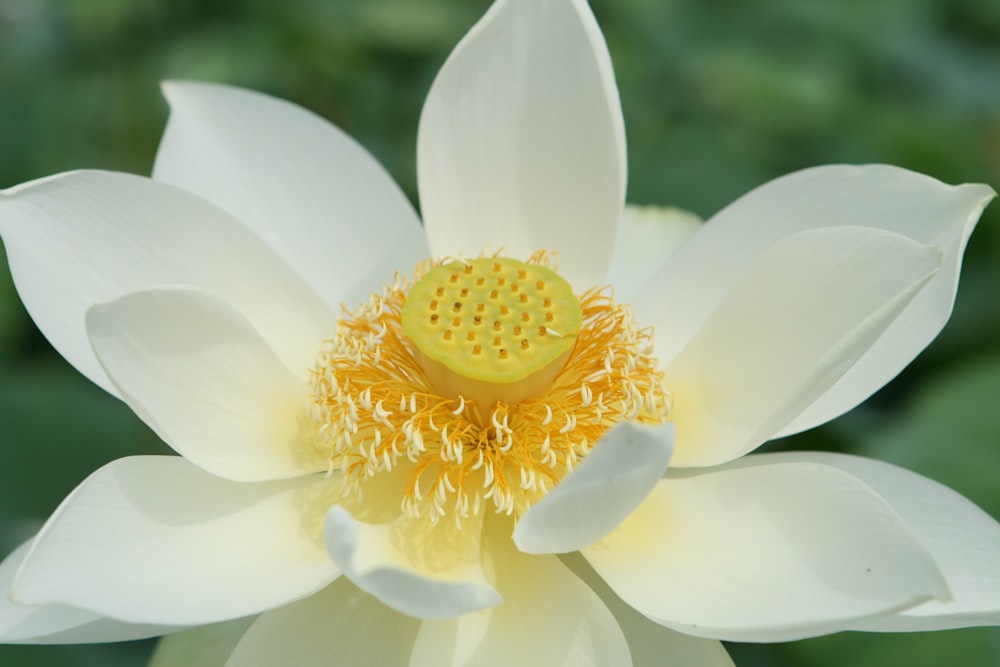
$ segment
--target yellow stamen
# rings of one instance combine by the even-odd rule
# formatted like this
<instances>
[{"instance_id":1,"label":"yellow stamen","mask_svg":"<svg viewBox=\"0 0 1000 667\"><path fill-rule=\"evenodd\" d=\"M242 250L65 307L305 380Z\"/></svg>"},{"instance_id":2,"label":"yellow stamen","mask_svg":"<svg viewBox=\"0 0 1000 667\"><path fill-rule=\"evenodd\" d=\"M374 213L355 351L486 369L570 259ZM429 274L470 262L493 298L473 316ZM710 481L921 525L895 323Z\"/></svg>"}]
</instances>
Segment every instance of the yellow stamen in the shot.
<instances>
[{"instance_id":1,"label":"yellow stamen","mask_svg":"<svg viewBox=\"0 0 1000 667\"><path fill-rule=\"evenodd\" d=\"M365 481L392 471L393 479L405 480L400 488L402 508L411 516L429 515L432 521L451 514L456 522L479 513L490 502L496 512L519 514L545 494L569 472L610 427L624 419L656 424L669 418L669 400L656 359L651 356L651 331L635 327L630 309L615 302L607 290L592 289L578 297L569 294L580 315L564 310L565 293L541 297L536 290L550 290L563 280L544 265L549 257L539 252L525 263L498 257L422 264L415 273L415 287L400 279L355 312L343 314L336 334L319 352L313 378L314 395L310 413L317 425L317 445L329 453L331 469L341 469L346 493L360 494ZM476 393L476 382L494 386L515 385L525 394L515 400L494 399L499 393ZM433 359L447 332L460 363L447 354ZM459 326L450 315L432 325L436 311L461 312ZM553 315L554 329L539 323L538 311ZM408 318L415 312L420 329L411 334ZM455 384L450 386L437 373L442 367ZM530 308L520 306L521 296L528 296ZM536 378L539 372L552 373L544 382ZM526 313L531 324L520 327Z\"/></svg>"}]
</instances>

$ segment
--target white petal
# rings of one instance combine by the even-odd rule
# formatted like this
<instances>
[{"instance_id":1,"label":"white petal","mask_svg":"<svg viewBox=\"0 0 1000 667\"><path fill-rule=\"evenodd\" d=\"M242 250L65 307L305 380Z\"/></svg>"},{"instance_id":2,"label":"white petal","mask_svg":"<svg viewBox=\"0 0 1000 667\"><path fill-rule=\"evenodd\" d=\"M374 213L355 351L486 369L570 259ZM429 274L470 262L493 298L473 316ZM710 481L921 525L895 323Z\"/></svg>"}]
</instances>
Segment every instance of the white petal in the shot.
<instances>
[{"instance_id":1,"label":"white petal","mask_svg":"<svg viewBox=\"0 0 1000 667\"><path fill-rule=\"evenodd\" d=\"M893 612L933 598L946 599L949 591L934 561L902 519L866 485L836 468L808 463L785 463L740 469L716 469L678 478L671 472L617 531L581 553L624 601L658 623L692 635L738 641L784 641L843 630L868 617Z\"/></svg>"},{"instance_id":2,"label":"white petal","mask_svg":"<svg viewBox=\"0 0 1000 667\"><path fill-rule=\"evenodd\" d=\"M126 402L161 438L192 462L215 475L239 481L279 479L325 470L328 464L313 445L305 406L309 390L304 381L291 373L279 360L249 322L226 300L206 292L185 288L170 288L132 293L114 302L90 308L86 320L88 332L101 364Z\"/></svg>"},{"instance_id":3,"label":"white petal","mask_svg":"<svg viewBox=\"0 0 1000 667\"><path fill-rule=\"evenodd\" d=\"M121 623L88 611L64 605L24 606L14 604L9 597L14 578L30 548L30 540L10 554L0 565L0 643L58 644L125 641L160 635L178 629L170 626Z\"/></svg>"},{"instance_id":4,"label":"white petal","mask_svg":"<svg viewBox=\"0 0 1000 667\"><path fill-rule=\"evenodd\" d=\"M839 468L863 481L890 504L915 533L943 571L952 595L949 601L930 601L896 615L873 619L853 625L853 629L895 632L939 630L973 626L1000 624L1000 524L974 504L946 486L899 467L872 459L821 452L791 452L748 457L740 463L756 465L790 461L814 462Z\"/></svg>"},{"instance_id":5,"label":"white petal","mask_svg":"<svg viewBox=\"0 0 1000 667\"><path fill-rule=\"evenodd\" d=\"M981 212L995 193L986 185L949 186L927 176L885 165L849 166L841 165L808 169L785 176L755 189L708 220L699 232L661 270L635 304L640 322L657 327L657 351L663 361L671 359L687 344L756 256L782 237L802 230L840 226L864 226L900 233L921 244L942 247L943 268L878 341L831 389L803 412L783 433L790 433L823 423L855 406L895 376L937 335L951 312L964 247Z\"/></svg>"},{"instance_id":6,"label":"white petal","mask_svg":"<svg viewBox=\"0 0 1000 667\"><path fill-rule=\"evenodd\" d=\"M658 426L646 426L625 422L611 429L576 468L549 493L521 516L513 533L514 542L521 551L532 554L564 553L580 549L599 539L619 525L646 497L666 471L674 445L674 425L669 423Z\"/></svg>"},{"instance_id":7,"label":"white petal","mask_svg":"<svg viewBox=\"0 0 1000 667\"><path fill-rule=\"evenodd\" d=\"M153 178L183 187L210 200L247 225L314 286L327 302L336 309L342 300L351 307L391 280L394 271L407 272L430 253L419 221L409 201L380 164L368 152L338 128L313 113L282 100L248 90L208 83L173 81L162 86L171 107L171 115L157 154Z\"/></svg>"},{"instance_id":8,"label":"white petal","mask_svg":"<svg viewBox=\"0 0 1000 667\"><path fill-rule=\"evenodd\" d=\"M432 526L426 518L415 519L404 515L390 523L377 525L357 521L344 508L335 506L328 511L324 528L325 542L331 557L344 574L360 588L394 609L411 616L427 619L449 618L499 604L500 596L485 580L482 570L480 551L482 516L467 518L459 529L447 518Z\"/></svg>"},{"instance_id":9,"label":"white petal","mask_svg":"<svg viewBox=\"0 0 1000 667\"><path fill-rule=\"evenodd\" d=\"M202 626L169 635L160 640L147 667L224 667L231 653L252 622L255 616Z\"/></svg>"},{"instance_id":10,"label":"white petal","mask_svg":"<svg viewBox=\"0 0 1000 667\"><path fill-rule=\"evenodd\" d=\"M510 539L509 522L497 517L489 517L484 550L488 555L493 581L505 600L498 606L446 621L427 621L421 626L409 667L456 667L470 665L478 667L507 667L511 665L564 665L578 667L631 666L627 641L611 613L594 592L552 555L530 556L517 551Z\"/></svg>"},{"instance_id":11,"label":"white petal","mask_svg":"<svg viewBox=\"0 0 1000 667\"><path fill-rule=\"evenodd\" d=\"M713 465L737 458L769 439L842 376L851 365L864 354L937 271L941 257L939 249L922 246L902 236L874 229L841 227L806 231L786 237L758 256L689 345L666 369L667 385L672 394L672 416L677 428L677 445L672 466Z\"/></svg>"},{"instance_id":12,"label":"white petal","mask_svg":"<svg viewBox=\"0 0 1000 667\"><path fill-rule=\"evenodd\" d=\"M167 284L185 284L207 289L226 297L244 313L290 369L305 376L320 342L333 330L337 315L267 246L227 214L202 199L178 189L140 177L108 172L75 172L35 181L0 193L0 227L18 292L36 323L55 348L88 377L109 391L113 390L90 347L84 328L84 313L92 304L110 301L130 291Z\"/></svg>"},{"instance_id":13,"label":"white petal","mask_svg":"<svg viewBox=\"0 0 1000 667\"><path fill-rule=\"evenodd\" d=\"M722 643L716 640L702 638L678 632L653 622L622 601L600 577L579 553L561 555L561 560L594 591L607 606L620 626L627 640L632 659L631 667L662 667L666 665L672 667L735 667Z\"/></svg>"},{"instance_id":14,"label":"white petal","mask_svg":"<svg viewBox=\"0 0 1000 667\"><path fill-rule=\"evenodd\" d=\"M585 0L498 0L457 46L434 81L421 116L418 137L418 168L421 208L434 255L476 256L487 247L505 249L511 256L523 258L542 248L560 252L562 274L580 290L601 282L609 266L624 199L626 174L624 124L607 47Z\"/></svg>"},{"instance_id":15,"label":"white petal","mask_svg":"<svg viewBox=\"0 0 1000 667\"><path fill-rule=\"evenodd\" d=\"M620 223L614 256L605 282L614 286L616 300L623 303L631 303L638 297L644 287L673 254L700 228L702 221L694 214L677 208L650 206L630 206L626 207Z\"/></svg>"},{"instance_id":16,"label":"white petal","mask_svg":"<svg viewBox=\"0 0 1000 667\"><path fill-rule=\"evenodd\" d=\"M270 667L285 665L297 667L360 666L364 665L393 667L407 664L420 623L417 619L405 616L387 607L342 578L325 589L306 599L263 614L256 620L236 647L225 667Z\"/></svg>"},{"instance_id":17,"label":"white petal","mask_svg":"<svg viewBox=\"0 0 1000 667\"><path fill-rule=\"evenodd\" d=\"M216 478L178 457L133 457L115 461L94 473L69 496L41 530L14 583L13 600L22 604L68 604L128 622L179 625L196 625L245 616L303 597L327 585L338 573L322 547L320 529L331 482L321 476L284 482L238 483Z\"/></svg>"}]
</instances>

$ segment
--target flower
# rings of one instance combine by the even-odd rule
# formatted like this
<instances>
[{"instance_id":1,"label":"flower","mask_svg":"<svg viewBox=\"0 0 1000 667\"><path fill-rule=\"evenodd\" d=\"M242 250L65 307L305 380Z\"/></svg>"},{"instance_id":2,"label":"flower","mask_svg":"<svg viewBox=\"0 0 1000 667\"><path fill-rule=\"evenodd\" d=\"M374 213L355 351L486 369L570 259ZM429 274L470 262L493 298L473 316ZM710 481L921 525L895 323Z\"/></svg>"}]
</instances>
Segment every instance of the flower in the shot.
<instances>
[{"instance_id":1,"label":"flower","mask_svg":"<svg viewBox=\"0 0 1000 667\"><path fill-rule=\"evenodd\" d=\"M20 295L42 332L79 371L130 405L182 457L131 457L105 466L79 485L38 534L0 564L0 637L7 641L106 641L170 633L154 663L184 665L192 649L213 664L578 664L731 664L718 640L782 641L846 629L935 629L1000 621L1000 525L946 487L878 461L823 453L749 454L769 438L813 427L855 406L897 373L938 333L951 311L964 244L993 190L980 184L954 187L887 165L815 167L763 185L700 226L655 212L625 211L625 135L610 62L599 28L583 0L499 0L458 46L436 79L423 112L417 143L423 228L405 198L371 157L334 127L288 103L226 86L176 82L164 87L173 110L151 178L77 171L14 187L0 197L0 228ZM669 238L686 226L693 233L673 248Z\"/></svg>"}]
</instances>

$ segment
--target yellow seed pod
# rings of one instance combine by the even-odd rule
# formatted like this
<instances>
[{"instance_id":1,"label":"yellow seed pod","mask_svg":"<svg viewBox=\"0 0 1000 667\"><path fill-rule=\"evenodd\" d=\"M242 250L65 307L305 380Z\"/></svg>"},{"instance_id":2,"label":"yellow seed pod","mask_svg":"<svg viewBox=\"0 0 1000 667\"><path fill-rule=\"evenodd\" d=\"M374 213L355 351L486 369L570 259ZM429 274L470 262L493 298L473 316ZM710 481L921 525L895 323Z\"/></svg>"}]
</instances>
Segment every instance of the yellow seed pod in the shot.
<instances>
[{"instance_id":1,"label":"yellow seed pod","mask_svg":"<svg viewBox=\"0 0 1000 667\"><path fill-rule=\"evenodd\" d=\"M519 400L544 390L561 369L572 350L582 323L582 309L569 284L549 268L506 258L481 258L449 262L431 270L410 289L402 310L402 329L415 348L414 354L438 389L459 393L478 401L503 400L509 402ZM483 385L498 385L483 395Z\"/></svg>"}]
</instances>

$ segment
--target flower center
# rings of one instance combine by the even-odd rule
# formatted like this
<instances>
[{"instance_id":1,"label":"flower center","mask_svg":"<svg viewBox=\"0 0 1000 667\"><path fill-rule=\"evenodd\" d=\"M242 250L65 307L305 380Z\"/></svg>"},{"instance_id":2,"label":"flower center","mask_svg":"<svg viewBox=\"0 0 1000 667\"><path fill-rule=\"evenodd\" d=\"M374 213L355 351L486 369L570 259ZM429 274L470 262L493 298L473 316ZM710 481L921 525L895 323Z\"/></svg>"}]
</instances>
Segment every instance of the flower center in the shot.
<instances>
[{"instance_id":1,"label":"flower center","mask_svg":"<svg viewBox=\"0 0 1000 667\"><path fill-rule=\"evenodd\" d=\"M331 473L342 481L345 498L352 496L360 512L390 502L410 516L428 516L433 522L450 514L458 524L491 505L496 512L520 514L566 476L612 426L624 420L659 424L669 417L669 399L657 361L652 355L652 331L636 327L630 308L616 303L607 289L591 289L577 296L549 265L549 254L539 251L525 262L497 257L422 263L411 282L400 278L353 312L344 312L335 335L324 343L317 356L309 414L315 424L316 446L328 456Z\"/></svg>"},{"instance_id":2,"label":"flower center","mask_svg":"<svg viewBox=\"0 0 1000 667\"><path fill-rule=\"evenodd\" d=\"M498 402L514 405L524 400L542 396L565 365L572 351L582 323L582 310L568 283L548 267L497 257L451 262L432 269L410 289L402 310L402 328L413 347L414 356L432 384L444 396L460 396L475 403L480 411L488 410Z\"/></svg>"}]
</instances>

